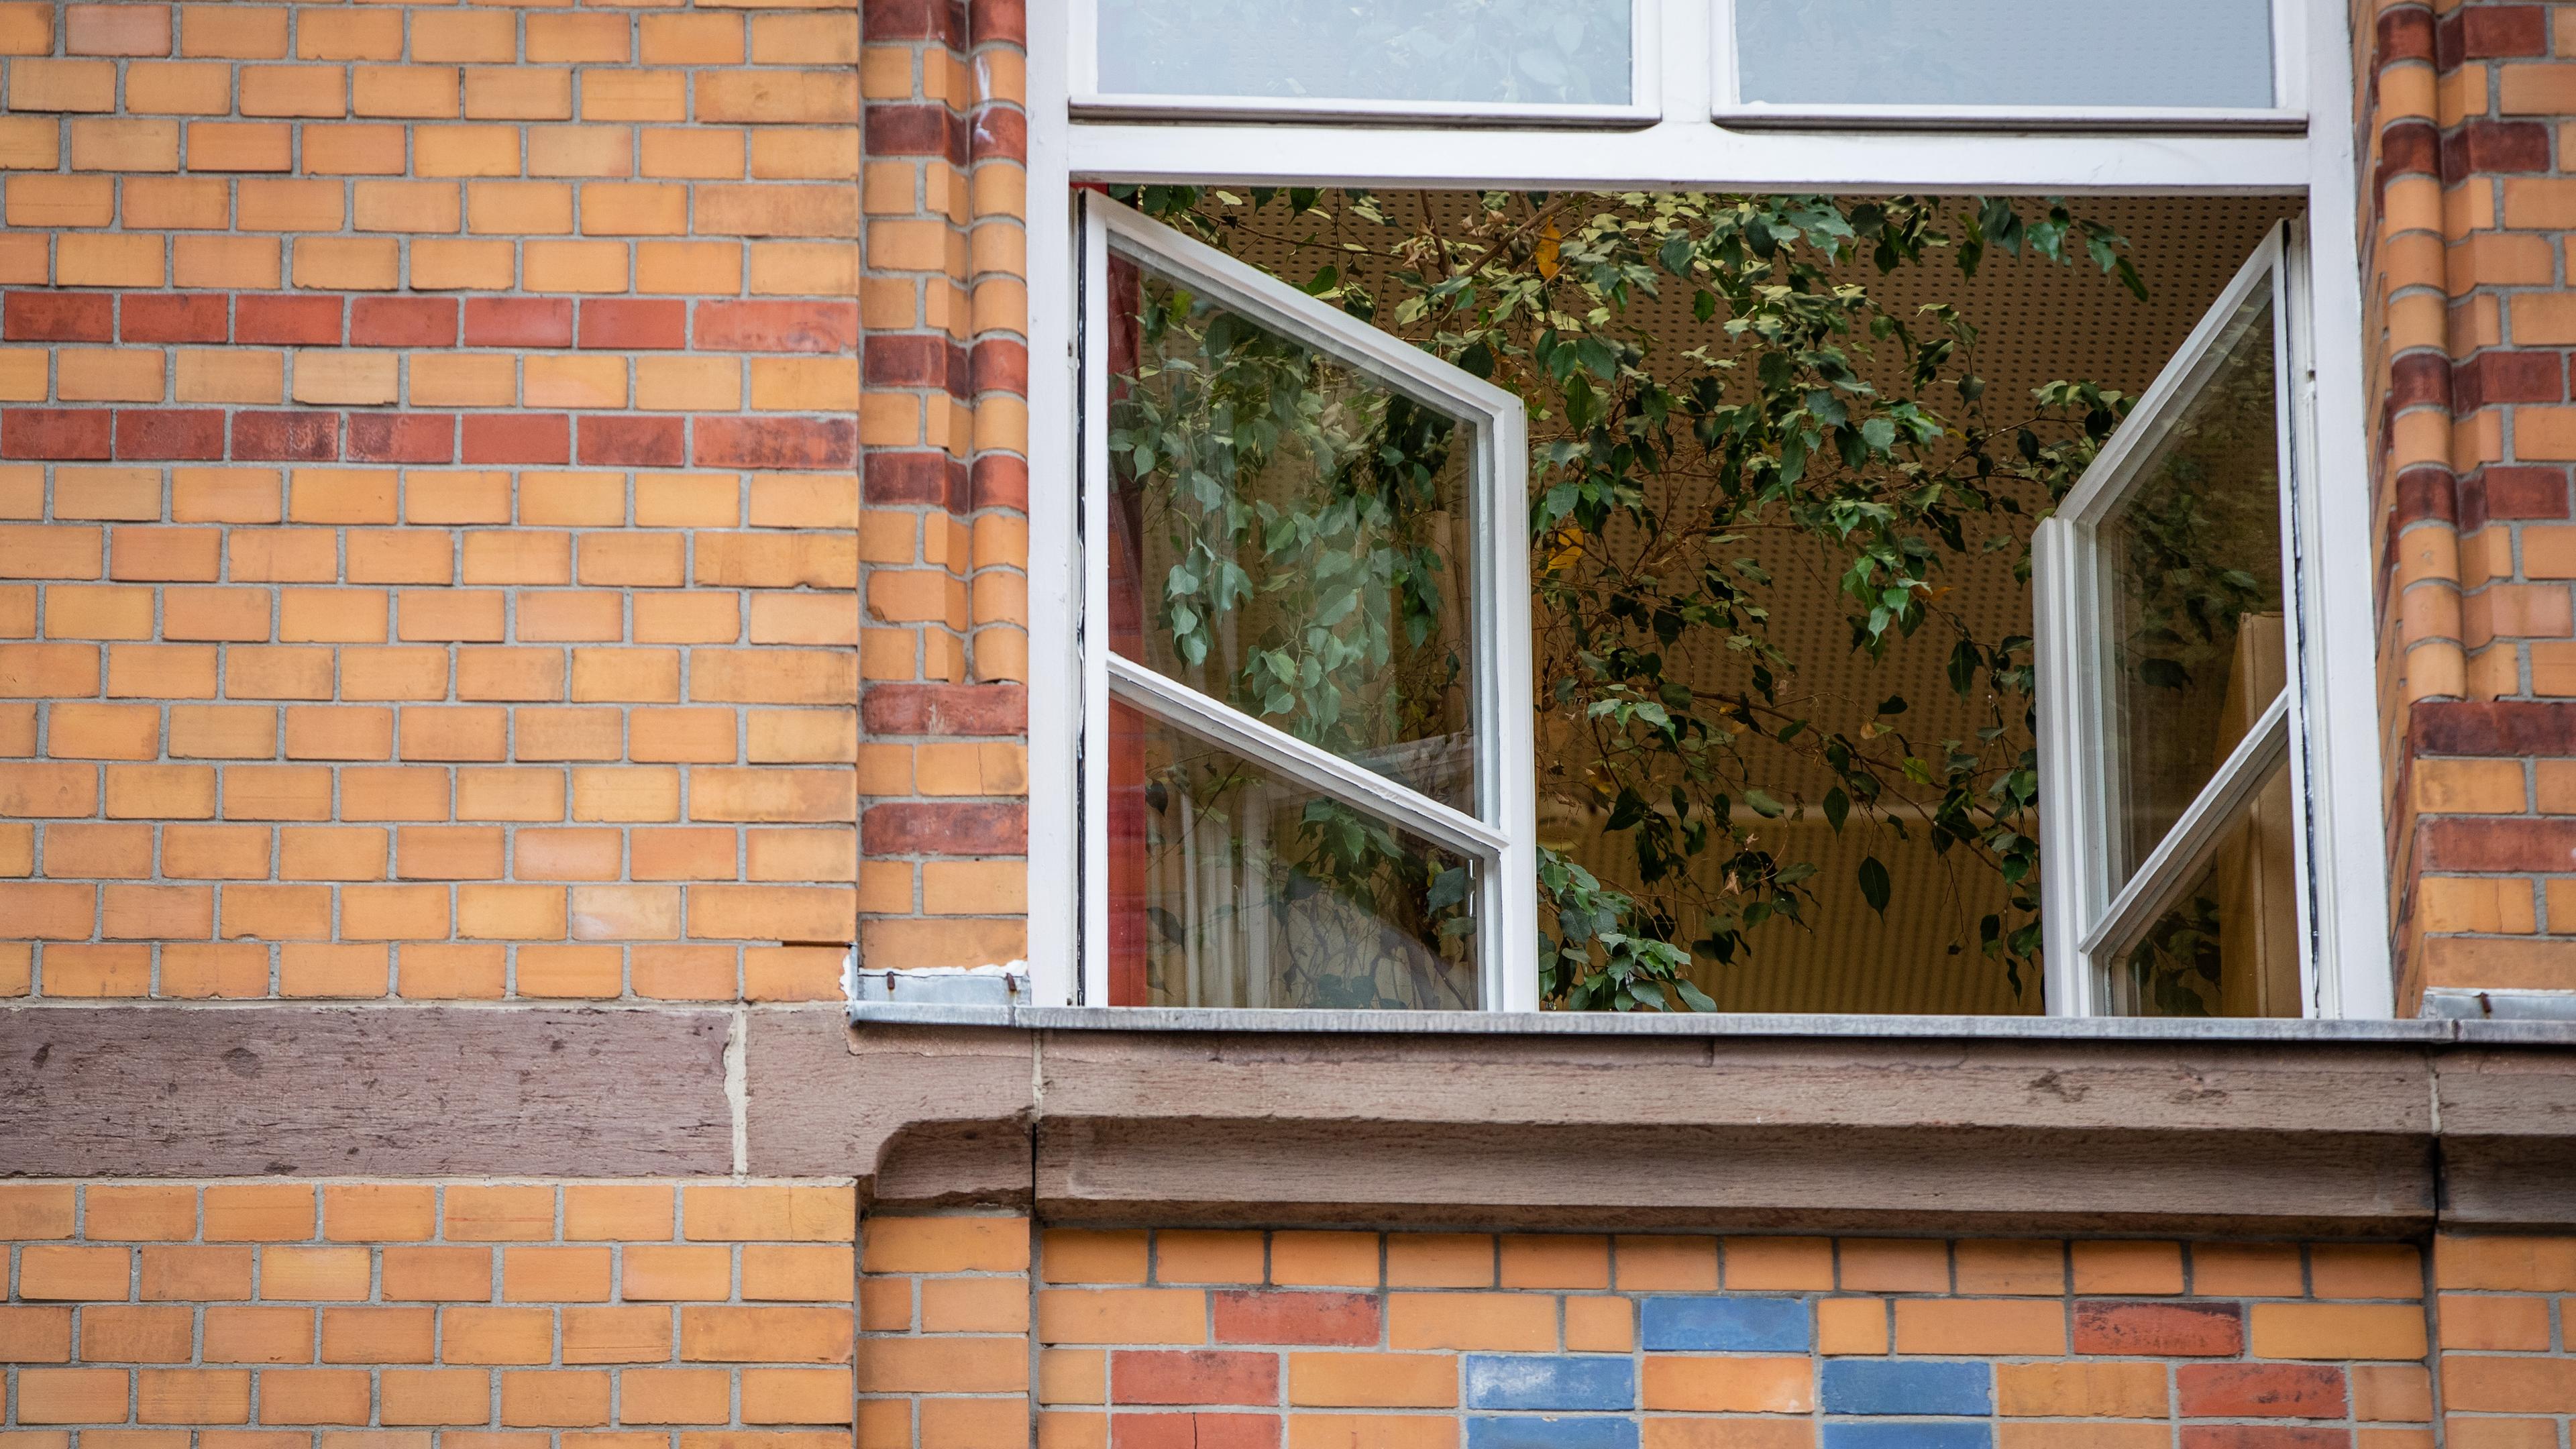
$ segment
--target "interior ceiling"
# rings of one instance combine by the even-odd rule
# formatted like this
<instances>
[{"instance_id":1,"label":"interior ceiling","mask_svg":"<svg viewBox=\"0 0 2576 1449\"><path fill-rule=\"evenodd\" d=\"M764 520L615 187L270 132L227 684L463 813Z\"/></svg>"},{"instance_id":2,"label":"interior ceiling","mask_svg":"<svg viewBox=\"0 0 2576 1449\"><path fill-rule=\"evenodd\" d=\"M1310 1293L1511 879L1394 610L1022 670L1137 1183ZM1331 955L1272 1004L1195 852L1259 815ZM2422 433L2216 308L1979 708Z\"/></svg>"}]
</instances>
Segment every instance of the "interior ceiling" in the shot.
<instances>
[{"instance_id":1,"label":"interior ceiling","mask_svg":"<svg viewBox=\"0 0 2576 1449\"><path fill-rule=\"evenodd\" d=\"M1886 276L1864 262L1853 274L1900 317L1934 301L1950 302L1980 334L1972 369L1987 381L1985 420L1992 427L2021 421L2033 387L2054 379L2088 379L2132 395L2142 392L2272 225L2299 212L2295 196L2082 197L2073 209L2122 233L2150 295L2142 302L2081 256L2068 264L1991 252L1975 277L1962 277L1946 252ZM1977 918L2003 905L2002 886L1983 864L1935 855L1918 829L1907 839L1854 826L1838 839L1811 809L1803 819L1756 823L1764 846L1783 859L1815 862L1817 903L1806 926L1780 920L1756 929L1751 961L1699 963L1698 980L1727 1010L1934 1013L2038 1012L2041 994L2027 972L2020 991L1975 948ZM1848 711L1855 727L1881 698L1901 693L1913 706L1901 720L1918 753L1987 722L1985 701L1959 701L1942 676L1950 643L1928 639L1876 663L1853 651L1831 567L1779 568L1771 637L1800 668L1782 692L1816 695L1820 720ZM1947 605L1982 639L2031 632L2031 603L2004 555L1949 565ZM1683 351L1721 337L1717 324L1695 321L1687 290L1677 288L1630 311L1659 348ZM1293 243L1316 228L1289 229L1265 219L1266 236L1236 235L1231 250L1252 264L1299 281L1312 275L1327 253ZM1632 876L1623 845L1561 810L1543 833L1613 883ZM1381 206L1402 225L1461 214L1470 201L1463 193L1380 193ZM1739 688L1735 666L1716 651L1683 648L1671 666L1699 688ZM1874 853L1890 870L1893 897L1884 918L1868 909L1852 879L1859 860ZM1767 776L1812 803L1826 784L1820 772L1786 770ZM1387 297L1382 265L1353 264L1341 261ZM1352 239L1380 243L1397 233L1361 226Z\"/></svg>"}]
</instances>

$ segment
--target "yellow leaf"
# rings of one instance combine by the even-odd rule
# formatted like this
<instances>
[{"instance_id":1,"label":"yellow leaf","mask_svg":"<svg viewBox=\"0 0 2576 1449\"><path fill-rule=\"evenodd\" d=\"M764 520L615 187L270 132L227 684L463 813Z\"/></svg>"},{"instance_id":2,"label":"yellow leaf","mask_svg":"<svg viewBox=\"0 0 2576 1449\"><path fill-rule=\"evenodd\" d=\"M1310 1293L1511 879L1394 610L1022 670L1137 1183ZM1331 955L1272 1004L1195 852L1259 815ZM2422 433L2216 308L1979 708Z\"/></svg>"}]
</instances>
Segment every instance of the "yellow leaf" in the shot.
<instances>
[{"instance_id":1,"label":"yellow leaf","mask_svg":"<svg viewBox=\"0 0 2576 1449\"><path fill-rule=\"evenodd\" d=\"M1557 227L1552 222L1543 231L1537 247L1535 257L1537 268L1543 278L1553 280L1560 269L1559 255L1561 235Z\"/></svg>"}]
</instances>

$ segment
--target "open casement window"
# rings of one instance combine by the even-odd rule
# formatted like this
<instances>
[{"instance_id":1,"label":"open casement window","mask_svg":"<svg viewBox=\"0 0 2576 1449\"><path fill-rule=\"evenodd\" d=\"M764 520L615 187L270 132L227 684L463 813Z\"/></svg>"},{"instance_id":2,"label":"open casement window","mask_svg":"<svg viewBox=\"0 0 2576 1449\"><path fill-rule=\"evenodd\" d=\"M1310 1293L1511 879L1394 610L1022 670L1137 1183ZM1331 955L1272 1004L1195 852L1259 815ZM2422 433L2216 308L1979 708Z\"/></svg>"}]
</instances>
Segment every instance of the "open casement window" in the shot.
<instances>
[{"instance_id":1,"label":"open casement window","mask_svg":"<svg viewBox=\"0 0 2576 1449\"><path fill-rule=\"evenodd\" d=\"M2298 233L2283 225L2248 260L2034 541L2048 1004L2056 1014L2300 1016L2314 995L2310 924L2299 558L2306 364Z\"/></svg>"},{"instance_id":2,"label":"open casement window","mask_svg":"<svg viewBox=\"0 0 2576 1449\"><path fill-rule=\"evenodd\" d=\"M1084 1000L1093 1005L1534 1010L1536 921L1526 528L1526 427L1519 399L1137 213L1090 193L1083 198L1080 316L1083 605Z\"/></svg>"}]
</instances>

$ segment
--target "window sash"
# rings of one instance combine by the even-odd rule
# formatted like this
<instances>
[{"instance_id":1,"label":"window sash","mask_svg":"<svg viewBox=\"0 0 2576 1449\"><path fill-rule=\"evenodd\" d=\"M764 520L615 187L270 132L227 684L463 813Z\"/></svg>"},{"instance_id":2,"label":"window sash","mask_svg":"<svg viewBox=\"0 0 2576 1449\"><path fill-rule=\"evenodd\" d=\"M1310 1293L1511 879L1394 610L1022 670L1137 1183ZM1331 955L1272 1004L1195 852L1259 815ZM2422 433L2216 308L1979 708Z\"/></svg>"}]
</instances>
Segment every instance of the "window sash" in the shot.
<instances>
[{"instance_id":1,"label":"window sash","mask_svg":"<svg viewBox=\"0 0 2576 1449\"><path fill-rule=\"evenodd\" d=\"M1536 823L1527 532L1521 501L1527 494L1527 421L1519 398L1103 196L1086 193L1081 204L1079 434L1083 601L1077 632L1083 672L1080 827L1084 865L1080 1000L1105 1005L1110 991L1108 772L1105 762L1112 699L1276 771L1306 787L1479 861L1480 1003L1484 1009L1536 1010ZM1475 733L1476 811L1471 817L1115 654L1109 643L1109 341L1112 325L1108 262L1112 250L1189 280L1227 308L1359 369L1373 382L1459 417L1475 430L1466 534L1475 553L1468 584L1474 665L1470 713Z\"/></svg>"},{"instance_id":2,"label":"window sash","mask_svg":"<svg viewBox=\"0 0 2576 1449\"><path fill-rule=\"evenodd\" d=\"M2308 343L2291 282L2302 239L2296 223L2283 223L2250 255L2082 478L2034 537L2033 592L2038 690L2045 993L2052 1015L2095 1015L2107 1005L2107 954L2154 914L2202 863L2286 753L2294 798L2305 802L2310 790L2306 734L2308 593L2300 576L2302 525L2311 510L2306 448L2298 445L2307 406ZM2095 534L2142 480L2141 471L2225 361L2221 346L2238 311L2258 295L2268 295L2273 332L2274 414L2286 671L2282 689L2142 862L2115 888L2108 868L2119 742L2112 733L2109 676L2099 665L2109 574ZM2309 1015L2321 1014L2323 969L2316 954L2313 815L2292 835L2302 999Z\"/></svg>"}]
</instances>

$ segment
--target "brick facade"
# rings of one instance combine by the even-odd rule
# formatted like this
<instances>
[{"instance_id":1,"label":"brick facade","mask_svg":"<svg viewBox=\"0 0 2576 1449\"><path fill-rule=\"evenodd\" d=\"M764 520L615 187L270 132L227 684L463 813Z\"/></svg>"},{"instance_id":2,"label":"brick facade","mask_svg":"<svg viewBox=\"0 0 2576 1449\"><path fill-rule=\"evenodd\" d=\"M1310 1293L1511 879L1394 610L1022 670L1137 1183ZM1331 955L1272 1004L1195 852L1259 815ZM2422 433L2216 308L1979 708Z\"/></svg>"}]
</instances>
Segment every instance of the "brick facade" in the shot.
<instances>
[{"instance_id":1,"label":"brick facade","mask_svg":"<svg viewBox=\"0 0 2576 1449\"><path fill-rule=\"evenodd\" d=\"M2270 1086L2205 1053L2062 1074L2018 1055L1934 1092L1929 1058L1835 1080L1885 1177L1769 1161L1851 1222L1922 1216L1916 1236L1822 1237L1766 1207L1753 1234L1606 1231L1634 1219L1592 1205L1504 1234L1480 1202L1334 1208L1365 1231L1176 1204L1144 1228L1068 1227L1049 1207L1140 1140L1182 1163L1230 1126L1106 1122L1057 1047L853 1042L838 1019L841 967L999 963L1028 953L1028 30L1021 0L0 4L0 1126L0 1227L0 1449L1513 1449L2424 1449L2570 1449L2576 1238L2432 1233L2431 1222L2564 1223L2518 1173L2549 1173L2565 1129L2491 1120L2452 1154L2317 1100L2390 1065L2361 1061ZM2576 986L2576 703L2576 550L2560 128L2576 31L2552 6L2405 1L2363 13L2370 365L2380 456L2394 912L2409 990ZM2110 1100L2148 1117L2133 1155L2196 1172L2244 1139L2290 1145L2273 1181L2347 1166L2292 1230L2167 1228L2156 1238L2067 1235L2205 1207L2123 1200ZM2072 1162L2042 1193L2055 1219L2010 1238L1911 1131ZM1635 1084L1726 1046L1586 1057L1557 1092L1629 1132ZM2449 1120L2567 1111L2546 1073L2481 1080L2483 1057L2436 1087ZM1566 1121L1517 1105L1510 1124L1422 1132L1494 1151L1560 1141ZM1319 1066L1278 1047L1267 1092L1325 1091L1399 1057ZM1144 1066L1160 1108L1210 1086L1218 1045ZM2400 1181L2406 1152L2461 1168L2446 1205ZM1744 1068L1783 1083L1835 1064L1791 1045ZM1787 1151L1768 1138L1685 1138L1700 1162ZM1472 1071L1525 1072L1545 1052L1476 1045ZM52 1092L107 1104L75 1124L22 1109ZM1349 1117L1315 1113L1299 1141L1349 1148ZM1438 1066L1401 1080L1430 1101L1462 1079ZM296 1050L331 1056L328 1093L303 1083Z\"/></svg>"},{"instance_id":2,"label":"brick facade","mask_svg":"<svg viewBox=\"0 0 2576 1449\"><path fill-rule=\"evenodd\" d=\"M2566 878L2576 795L2576 692L2576 533L2567 477L2576 446L2564 356L2571 332L2563 233L2576 183L2563 175L2566 120L2576 105L2576 21L2554 4L2400 2L2355 10L2366 206L2362 222L2366 368L2376 441L2374 491L2385 526L2380 563L2381 673L2399 1010L2411 1015L2427 990L2563 990L2576 986L2576 954L2562 938L2576 932L2576 881Z\"/></svg>"}]
</instances>

